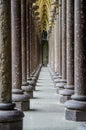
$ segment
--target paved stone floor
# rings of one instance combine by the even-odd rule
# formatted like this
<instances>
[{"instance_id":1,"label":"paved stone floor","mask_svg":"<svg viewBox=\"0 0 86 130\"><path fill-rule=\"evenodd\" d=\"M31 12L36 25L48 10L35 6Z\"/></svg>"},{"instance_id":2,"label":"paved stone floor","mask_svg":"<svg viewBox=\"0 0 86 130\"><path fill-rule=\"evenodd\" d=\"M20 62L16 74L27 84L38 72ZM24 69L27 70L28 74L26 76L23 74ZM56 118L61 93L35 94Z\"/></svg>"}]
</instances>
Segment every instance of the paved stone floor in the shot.
<instances>
[{"instance_id":1,"label":"paved stone floor","mask_svg":"<svg viewBox=\"0 0 86 130\"><path fill-rule=\"evenodd\" d=\"M36 90L34 93L34 98L30 100L31 104L31 110L27 112L23 112L25 113L24 122L24 127L23 125L24 129L22 130L76 130L76 127L80 124L75 122L70 121L66 121L64 117L64 106L61 104L60 104L58 100L59 96L59 95L56 94L56 91L54 87L53 81L52 81L49 73L47 68L42 68L41 72L40 73L39 79L37 83Z\"/></svg>"}]
</instances>

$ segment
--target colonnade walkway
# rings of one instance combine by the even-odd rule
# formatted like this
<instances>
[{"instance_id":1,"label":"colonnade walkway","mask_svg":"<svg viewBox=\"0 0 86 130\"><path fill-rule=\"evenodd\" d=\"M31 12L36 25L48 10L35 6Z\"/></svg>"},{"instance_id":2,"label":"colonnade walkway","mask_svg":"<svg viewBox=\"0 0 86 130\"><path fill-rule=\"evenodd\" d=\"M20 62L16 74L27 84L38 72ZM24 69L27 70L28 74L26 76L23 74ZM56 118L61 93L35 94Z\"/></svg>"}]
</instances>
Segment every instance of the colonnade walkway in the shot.
<instances>
[{"instance_id":1,"label":"colonnade walkway","mask_svg":"<svg viewBox=\"0 0 86 130\"><path fill-rule=\"evenodd\" d=\"M25 114L24 121L23 130L76 130L77 126L79 125L79 123L70 121L66 121L65 119L64 112L64 105L59 103L59 96L60 95L56 94L56 90L55 90L53 82L47 68L45 67L44 66L41 70L37 84L36 89L36 91L34 91L34 98L30 100L30 105L31 103L30 109L31 107L30 111L26 112L24 112Z\"/></svg>"}]
</instances>

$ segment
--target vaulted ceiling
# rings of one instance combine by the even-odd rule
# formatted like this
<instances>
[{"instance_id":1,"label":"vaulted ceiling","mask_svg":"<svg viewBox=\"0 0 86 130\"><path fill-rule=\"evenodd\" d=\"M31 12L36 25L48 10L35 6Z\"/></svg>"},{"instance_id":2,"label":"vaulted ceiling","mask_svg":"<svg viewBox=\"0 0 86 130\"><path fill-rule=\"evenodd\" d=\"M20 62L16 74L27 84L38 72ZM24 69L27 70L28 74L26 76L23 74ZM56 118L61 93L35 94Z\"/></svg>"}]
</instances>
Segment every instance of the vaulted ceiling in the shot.
<instances>
[{"instance_id":1,"label":"vaulted ceiling","mask_svg":"<svg viewBox=\"0 0 86 130\"><path fill-rule=\"evenodd\" d=\"M41 30L46 30L47 32L52 25L53 25L56 12L57 4L58 4L58 0L35 0L37 1L33 4L37 7L38 7L35 11L35 13L39 13L36 15L38 15L38 19L40 23Z\"/></svg>"},{"instance_id":2,"label":"vaulted ceiling","mask_svg":"<svg viewBox=\"0 0 86 130\"><path fill-rule=\"evenodd\" d=\"M40 17L41 23L41 28L42 30L46 30L47 29L48 21L49 23L48 15L49 17L50 5L51 7L50 3L51 4L50 0L38 0L37 3L39 6Z\"/></svg>"}]
</instances>

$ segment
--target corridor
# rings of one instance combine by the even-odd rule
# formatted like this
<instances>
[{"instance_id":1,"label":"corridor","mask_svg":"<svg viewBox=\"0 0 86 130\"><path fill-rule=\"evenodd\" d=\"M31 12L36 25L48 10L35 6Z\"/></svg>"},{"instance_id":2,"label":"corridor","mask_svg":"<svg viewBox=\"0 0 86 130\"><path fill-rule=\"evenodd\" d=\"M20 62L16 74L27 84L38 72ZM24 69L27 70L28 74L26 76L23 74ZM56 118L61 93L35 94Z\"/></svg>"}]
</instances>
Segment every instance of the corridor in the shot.
<instances>
[{"instance_id":1,"label":"corridor","mask_svg":"<svg viewBox=\"0 0 86 130\"><path fill-rule=\"evenodd\" d=\"M60 104L58 98L59 100L59 96L60 95L56 94L56 89L55 91L54 85L48 70L46 67L43 67L41 70L38 81L36 87L36 91L34 93L34 98L30 100L30 106L31 104L30 109L31 107L30 111L28 111L24 112L25 115L24 120L24 124L23 129L26 130L75 130L78 125L79 125L79 123L65 120L64 113L64 108L63 104Z\"/></svg>"},{"instance_id":2,"label":"corridor","mask_svg":"<svg viewBox=\"0 0 86 130\"><path fill-rule=\"evenodd\" d=\"M86 67L86 0L0 0L0 130L86 130ZM47 68L43 66L49 67Z\"/></svg>"}]
</instances>

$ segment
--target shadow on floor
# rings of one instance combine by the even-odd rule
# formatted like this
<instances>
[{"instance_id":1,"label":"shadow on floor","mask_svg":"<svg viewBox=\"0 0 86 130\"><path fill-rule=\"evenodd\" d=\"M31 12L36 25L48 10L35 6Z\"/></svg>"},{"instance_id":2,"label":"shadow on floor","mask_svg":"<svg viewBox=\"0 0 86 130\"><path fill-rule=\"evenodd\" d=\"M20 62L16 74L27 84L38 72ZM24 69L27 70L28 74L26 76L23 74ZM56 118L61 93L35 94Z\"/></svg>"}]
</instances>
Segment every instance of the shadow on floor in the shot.
<instances>
[{"instance_id":1,"label":"shadow on floor","mask_svg":"<svg viewBox=\"0 0 86 130\"><path fill-rule=\"evenodd\" d=\"M37 97L33 97L33 99L42 99L38 97Z\"/></svg>"},{"instance_id":2,"label":"shadow on floor","mask_svg":"<svg viewBox=\"0 0 86 130\"><path fill-rule=\"evenodd\" d=\"M35 92L38 92L42 90L37 90L36 88Z\"/></svg>"}]
</instances>

